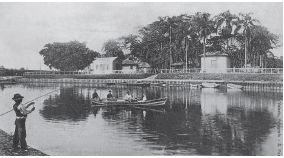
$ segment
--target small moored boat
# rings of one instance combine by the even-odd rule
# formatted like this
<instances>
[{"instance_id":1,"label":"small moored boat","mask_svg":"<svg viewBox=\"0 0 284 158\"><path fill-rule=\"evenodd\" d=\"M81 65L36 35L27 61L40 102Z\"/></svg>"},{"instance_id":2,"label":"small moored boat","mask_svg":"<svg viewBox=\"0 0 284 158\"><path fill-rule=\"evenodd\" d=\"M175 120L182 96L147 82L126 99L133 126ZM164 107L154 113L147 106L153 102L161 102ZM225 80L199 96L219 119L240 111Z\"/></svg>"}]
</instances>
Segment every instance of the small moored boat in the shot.
<instances>
[{"instance_id":1,"label":"small moored boat","mask_svg":"<svg viewBox=\"0 0 284 158\"><path fill-rule=\"evenodd\" d=\"M220 84L212 83L206 82L204 82L201 84L202 88L216 88L220 87Z\"/></svg>"},{"instance_id":2,"label":"small moored boat","mask_svg":"<svg viewBox=\"0 0 284 158\"><path fill-rule=\"evenodd\" d=\"M244 87L240 85L232 84L227 84L227 88L234 89L243 89Z\"/></svg>"},{"instance_id":3,"label":"small moored boat","mask_svg":"<svg viewBox=\"0 0 284 158\"><path fill-rule=\"evenodd\" d=\"M131 102L123 100L124 99L108 99L96 100L92 99L91 102L93 105L100 106L156 106L165 105L167 98L161 98L157 99L142 101L131 101Z\"/></svg>"},{"instance_id":4,"label":"small moored boat","mask_svg":"<svg viewBox=\"0 0 284 158\"><path fill-rule=\"evenodd\" d=\"M151 83L151 86L156 86L165 87L166 85L166 83L164 82L161 82L157 83Z\"/></svg>"},{"instance_id":5,"label":"small moored boat","mask_svg":"<svg viewBox=\"0 0 284 158\"><path fill-rule=\"evenodd\" d=\"M202 85L200 84L190 84L190 88L197 88L198 89L202 87Z\"/></svg>"}]
</instances>

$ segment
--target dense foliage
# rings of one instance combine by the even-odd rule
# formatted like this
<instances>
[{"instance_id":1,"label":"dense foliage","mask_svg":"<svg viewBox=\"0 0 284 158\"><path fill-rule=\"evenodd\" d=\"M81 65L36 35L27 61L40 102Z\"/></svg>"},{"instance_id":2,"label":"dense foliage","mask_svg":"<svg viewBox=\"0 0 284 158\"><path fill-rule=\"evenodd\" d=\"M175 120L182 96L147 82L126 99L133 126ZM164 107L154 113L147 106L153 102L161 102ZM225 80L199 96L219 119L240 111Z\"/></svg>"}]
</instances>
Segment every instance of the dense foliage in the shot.
<instances>
[{"instance_id":1,"label":"dense foliage","mask_svg":"<svg viewBox=\"0 0 284 158\"><path fill-rule=\"evenodd\" d=\"M50 43L45 45L44 48L38 53L44 57L44 64L48 66L49 66L50 69L53 68L63 71L71 71L82 70L91 64L95 58L99 56L99 53L94 51L87 48L85 43L81 43L77 41L70 41L72 42L63 43L55 42L51 44Z\"/></svg>"},{"instance_id":2,"label":"dense foliage","mask_svg":"<svg viewBox=\"0 0 284 158\"><path fill-rule=\"evenodd\" d=\"M268 63L271 60L275 60L271 50L278 47L279 42L278 40L279 36L272 33L265 27L260 25L258 20L252 18L251 13L247 14L241 14L237 15L231 14L228 10L213 17L208 13L197 12L196 14L192 15L183 14L178 16L168 17L159 17L158 20L146 26L141 27L138 31L138 35L130 35L106 42L103 48L107 53L117 57L117 52L127 48L129 53L128 55L137 57L141 60L149 63L153 68L157 69L170 68L170 63L184 63L187 61L190 67L200 67L200 55L206 52L206 53L215 52L228 54L231 60L231 67L244 67L245 63L261 67L273 67L273 65Z\"/></svg>"},{"instance_id":3,"label":"dense foliage","mask_svg":"<svg viewBox=\"0 0 284 158\"><path fill-rule=\"evenodd\" d=\"M25 69L23 67L19 69L8 69L3 66L0 66L0 76L22 76L25 71Z\"/></svg>"}]
</instances>

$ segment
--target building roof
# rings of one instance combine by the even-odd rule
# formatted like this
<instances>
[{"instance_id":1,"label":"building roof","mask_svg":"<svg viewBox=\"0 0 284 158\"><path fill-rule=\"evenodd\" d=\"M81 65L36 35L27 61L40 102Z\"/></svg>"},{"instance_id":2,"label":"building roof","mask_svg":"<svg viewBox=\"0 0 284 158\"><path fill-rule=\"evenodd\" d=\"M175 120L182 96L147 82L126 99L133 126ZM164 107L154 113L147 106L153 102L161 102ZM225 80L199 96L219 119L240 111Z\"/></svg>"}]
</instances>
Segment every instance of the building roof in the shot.
<instances>
[{"instance_id":1,"label":"building roof","mask_svg":"<svg viewBox=\"0 0 284 158\"><path fill-rule=\"evenodd\" d=\"M139 63L131 61L132 60L125 59L127 60L123 60L122 63L124 65L138 65Z\"/></svg>"},{"instance_id":2,"label":"building roof","mask_svg":"<svg viewBox=\"0 0 284 158\"><path fill-rule=\"evenodd\" d=\"M148 63L144 62L141 62L141 64L140 62L138 66L141 68L150 68L151 67Z\"/></svg>"},{"instance_id":3,"label":"building roof","mask_svg":"<svg viewBox=\"0 0 284 158\"><path fill-rule=\"evenodd\" d=\"M205 57L208 56L228 56L228 54L219 52L206 52L205 55ZM199 55L202 57L204 56L204 54Z\"/></svg>"},{"instance_id":4,"label":"building roof","mask_svg":"<svg viewBox=\"0 0 284 158\"><path fill-rule=\"evenodd\" d=\"M93 61L96 62L111 62L117 58L118 57L106 57L104 58L97 58Z\"/></svg>"}]
</instances>

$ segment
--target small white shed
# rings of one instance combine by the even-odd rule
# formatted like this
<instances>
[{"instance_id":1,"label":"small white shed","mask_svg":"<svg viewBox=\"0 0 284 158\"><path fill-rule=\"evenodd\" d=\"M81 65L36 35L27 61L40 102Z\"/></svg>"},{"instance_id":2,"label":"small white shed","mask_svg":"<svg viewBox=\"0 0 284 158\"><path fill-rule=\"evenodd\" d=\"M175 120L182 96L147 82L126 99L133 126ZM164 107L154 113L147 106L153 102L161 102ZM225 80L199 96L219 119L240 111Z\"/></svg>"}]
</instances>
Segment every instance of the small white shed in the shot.
<instances>
[{"instance_id":1,"label":"small white shed","mask_svg":"<svg viewBox=\"0 0 284 158\"><path fill-rule=\"evenodd\" d=\"M214 73L227 73L230 67L230 61L228 55L224 53L216 52L205 53L205 60L204 58L204 54L200 55L201 57L201 71L199 72Z\"/></svg>"}]
</instances>

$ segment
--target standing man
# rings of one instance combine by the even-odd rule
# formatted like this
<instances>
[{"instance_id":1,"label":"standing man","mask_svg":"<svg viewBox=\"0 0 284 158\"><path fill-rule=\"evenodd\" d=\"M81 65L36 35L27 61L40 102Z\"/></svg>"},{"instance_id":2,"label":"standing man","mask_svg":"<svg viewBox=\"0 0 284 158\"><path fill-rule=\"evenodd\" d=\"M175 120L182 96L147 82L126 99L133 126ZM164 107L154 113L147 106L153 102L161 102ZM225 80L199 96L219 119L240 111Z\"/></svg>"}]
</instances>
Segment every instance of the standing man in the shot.
<instances>
[{"instance_id":1,"label":"standing man","mask_svg":"<svg viewBox=\"0 0 284 158\"><path fill-rule=\"evenodd\" d=\"M13 106L13 108L16 114L15 126L15 130L13 138L13 146L11 146L15 149L19 148L17 147L20 141L21 149L25 150L27 149L26 136L26 130L25 125L26 119L28 114L35 110L35 108L34 106L31 110L27 110L30 105L34 104L34 102L32 102L26 106L22 105L20 105L22 102L22 100L24 97L17 93L17 95L16 93L12 99L16 102L15 103Z\"/></svg>"}]
</instances>

